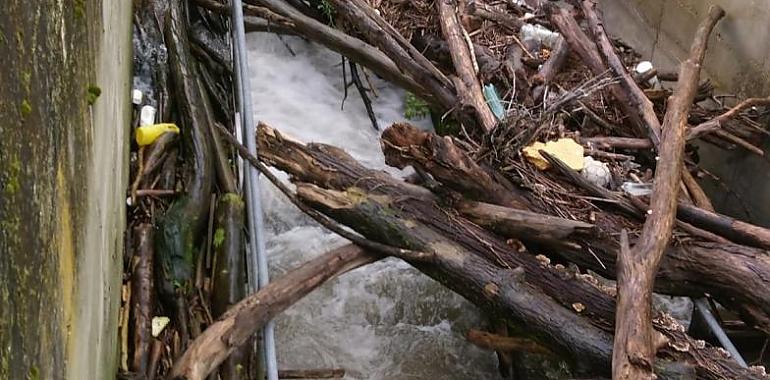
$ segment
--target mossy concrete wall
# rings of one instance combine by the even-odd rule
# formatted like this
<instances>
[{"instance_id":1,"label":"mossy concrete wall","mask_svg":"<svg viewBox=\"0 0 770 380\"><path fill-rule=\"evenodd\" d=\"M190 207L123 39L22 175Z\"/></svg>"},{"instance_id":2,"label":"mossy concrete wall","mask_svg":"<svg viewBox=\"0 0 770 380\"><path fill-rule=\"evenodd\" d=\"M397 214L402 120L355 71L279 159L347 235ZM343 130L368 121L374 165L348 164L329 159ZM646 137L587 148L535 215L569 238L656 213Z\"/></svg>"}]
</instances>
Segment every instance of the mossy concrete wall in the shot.
<instances>
[{"instance_id":1,"label":"mossy concrete wall","mask_svg":"<svg viewBox=\"0 0 770 380\"><path fill-rule=\"evenodd\" d=\"M698 25L707 13L711 4L719 4L726 12L726 16L717 26L710 39L702 76L711 79L717 88L717 93L731 93L744 97L770 95L770 10L770 0L605 0L600 3L606 19L607 30L614 36L622 38L640 52L644 59L651 60L655 65L664 69L678 69L678 65L686 56ZM707 144L700 144L700 154L702 166L719 177L720 181L707 178L703 180L704 187L720 211L770 227L770 165L766 158L750 154L740 149L728 152ZM770 153L770 145L766 141L764 150Z\"/></svg>"},{"instance_id":2,"label":"mossy concrete wall","mask_svg":"<svg viewBox=\"0 0 770 380\"><path fill-rule=\"evenodd\" d=\"M127 147L129 111L131 0L51 0L39 1L5 0L0 13L0 379L114 379L123 233L125 219L124 194L127 177Z\"/></svg>"}]
</instances>

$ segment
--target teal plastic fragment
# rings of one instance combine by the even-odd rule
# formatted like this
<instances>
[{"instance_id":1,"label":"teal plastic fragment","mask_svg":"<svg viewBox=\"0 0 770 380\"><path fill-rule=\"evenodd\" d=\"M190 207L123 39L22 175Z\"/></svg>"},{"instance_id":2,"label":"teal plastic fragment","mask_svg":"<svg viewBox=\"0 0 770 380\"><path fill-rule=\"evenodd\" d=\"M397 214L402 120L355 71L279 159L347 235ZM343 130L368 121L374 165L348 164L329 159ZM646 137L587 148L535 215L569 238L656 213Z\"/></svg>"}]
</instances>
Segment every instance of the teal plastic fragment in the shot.
<instances>
[{"instance_id":1,"label":"teal plastic fragment","mask_svg":"<svg viewBox=\"0 0 770 380\"><path fill-rule=\"evenodd\" d=\"M493 84L489 84L483 86L483 93L487 104L498 119L502 121L505 116L505 111L501 101L496 90L495 86Z\"/></svg>"}]
</instances>

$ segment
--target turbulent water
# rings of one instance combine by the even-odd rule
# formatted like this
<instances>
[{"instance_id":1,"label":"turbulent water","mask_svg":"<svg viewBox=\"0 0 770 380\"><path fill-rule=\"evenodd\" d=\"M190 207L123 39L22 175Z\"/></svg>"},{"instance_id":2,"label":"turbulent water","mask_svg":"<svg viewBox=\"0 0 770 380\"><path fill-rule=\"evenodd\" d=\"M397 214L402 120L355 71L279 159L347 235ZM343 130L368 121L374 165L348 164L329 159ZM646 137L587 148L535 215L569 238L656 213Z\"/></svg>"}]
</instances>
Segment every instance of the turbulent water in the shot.
<instances>
[{"instance_id":1,"label":"turbulent water","mask_svg":"<svg viewBox=\"0 0 770 380\"><path fill-rule=\"evenodd\" d=\"M486 323L474 306L399 260L388 259L346 274L315 291L278 318L276 329L279 368L302 369L328 367L346 368L348 379L498 379L494 355L469 345L462 336L470 328L482 326ZM344 91L340 56L323 48L299 39L265 34L250 34L248 38L252 96L256 120L263 121L302 141L328 143L341 147L369 167L385 169L396 175L404 175L400 171L386 167L378 142L378 134L372 127L355 87L351 86L342 111ZM292 206L268 184L263 184L263 197L267 221L268 251L273 278L309 259L346 242L319 227ZM381 127L403 119L403 92L387 83L371 78L379 96L372 101Z\"/></svg>"}]
</instances>

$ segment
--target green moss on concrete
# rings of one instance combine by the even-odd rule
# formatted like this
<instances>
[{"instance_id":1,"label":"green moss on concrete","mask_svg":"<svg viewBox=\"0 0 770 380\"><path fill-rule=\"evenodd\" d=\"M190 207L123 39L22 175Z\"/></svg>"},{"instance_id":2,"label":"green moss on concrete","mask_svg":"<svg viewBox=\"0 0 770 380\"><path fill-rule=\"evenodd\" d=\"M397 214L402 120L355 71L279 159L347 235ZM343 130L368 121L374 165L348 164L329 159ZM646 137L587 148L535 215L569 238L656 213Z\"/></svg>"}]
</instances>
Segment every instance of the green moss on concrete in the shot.
<instances>
[{"instance_id":1,"label":"green moss on concrete","mask_svg":"<svg viewBox=\"0 0 770 380\"><path fill-rule=\"evenodd\" d=\"M93 105L97 99L101 94L101 88L95 85L89 85L86 92L86 98L87 102L89 105Z\"/></svg>"},{"instance_id":2,"label":"green moss on concrete","mask_svg":"<svg viewBox=\"0 0 770 380\"><path fill-rule=\"evenodd\" d=\"M86 1L84 0L75 0L74 12L76 17L80 19L81 19L85 18L86 14Z\"/></svg>"},{"instance_id":3,"label":"green moss on concrete","mask_svg":"<svg viewBox=\"0 0 770 380\"><path fill-rule=\"evenodd\" d=\"M101 94L101 89L91 83L109 84L96 79L93 47L105 46L98 40L104 31L101 19L85 21L75 16L88 10L102 16L102 7L122 7L127 18L124 36L130 32L130 4L126 1L76 0L74 8L72 3L6 0L0 20L0 53L4 58L5 70L0 70L0 114L9 115L0 125L0 253L0 358L0 379L60 379L66 376L71 360L67 360L68 344L79 333L73 330L72 318L77 255L88 254L82 243L89 191L85 191L94 144L88 106ZM115 372L103 373L104 368L113 368L114 354L105 354L96 351L102 364L100 373L88 372L71 378L110 378ZM103 342L102 351L112 351L112 335L99 331L89 334ZM112 77L109 81L128 84L128 73ZM94 315L116 314L107 310L85 310ZM105 286L120 290L119 275L117 281ZM122 131L119 121L106 126ZM107 252L116 263L121 263L115 252ZM60 217L68 212L67 224L62 224ZM105 319L105 324L109 330L116 323ZM84 360L94 361L93 355ZM108 100L101 97L98 104Z\"/></svg>"},{"instance_id":4,"label":"green moss on concrete","mask_svg":"<svg viewBox=\"0 0 770 380\"><path fill-rule=\"evenodd\" d=\"M222 228L217 228L214 234L212 243L214 247L215 248L219 248L224 243L225 237L225 230Z\"/></svg>"},{"instance_id":5,"label":"green moss on concrete","mask_svg":"<svg viewBox=\"0 0 770 380\"><path fill-rule=\"evenodd\" d=\"M22 118L25 118L29 116L32 112L32 108L31 104L28 99L23 99L19 107L19 110Z\"/></svg>"}]
</instances>

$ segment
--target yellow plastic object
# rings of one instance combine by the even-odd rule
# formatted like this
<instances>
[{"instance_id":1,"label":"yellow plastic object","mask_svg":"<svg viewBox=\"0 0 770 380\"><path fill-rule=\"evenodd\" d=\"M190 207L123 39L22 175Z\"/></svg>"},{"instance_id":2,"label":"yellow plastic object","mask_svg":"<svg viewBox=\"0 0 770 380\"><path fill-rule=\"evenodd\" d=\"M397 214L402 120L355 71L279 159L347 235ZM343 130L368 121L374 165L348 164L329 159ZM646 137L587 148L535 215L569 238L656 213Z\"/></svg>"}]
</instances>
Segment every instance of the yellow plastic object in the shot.
<instances>
[{"instance_id":1,"label":"yellow plastic object","mask_svg":"<svg viewBox=\"0 0 770 380\"><path fill-rule=\"evenodd\" d=\"M136 141L139 146L145 146L153 143L160 136L167 132L176 133L180 132L179 128L175 124L167 123L160 124L155 124L142 126L136 129Z\"/></svg>"},{"instance_id":2,"label":"yellow plastic object","mask_svg":"<svg viewBox=\"0 0 770 380\"><path fill-rule=\"evenodd\" d=\"M525 157L540 170L545 170L551 167L550 163L538 152L542 150L558 158L574 170L578 171L583 169L584 163L583 154L584 156L584 148L579 144L570 138L563 138L558 140L548 142L544 144L540 142L536 142L522 149L522 151Z\"/></svg>"}]
</instances>

